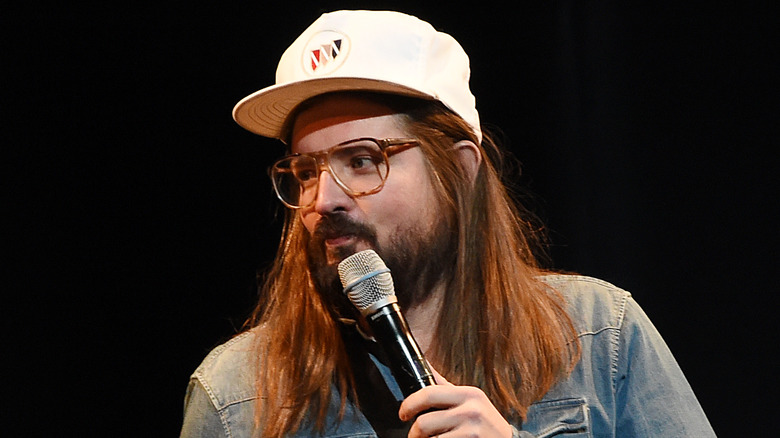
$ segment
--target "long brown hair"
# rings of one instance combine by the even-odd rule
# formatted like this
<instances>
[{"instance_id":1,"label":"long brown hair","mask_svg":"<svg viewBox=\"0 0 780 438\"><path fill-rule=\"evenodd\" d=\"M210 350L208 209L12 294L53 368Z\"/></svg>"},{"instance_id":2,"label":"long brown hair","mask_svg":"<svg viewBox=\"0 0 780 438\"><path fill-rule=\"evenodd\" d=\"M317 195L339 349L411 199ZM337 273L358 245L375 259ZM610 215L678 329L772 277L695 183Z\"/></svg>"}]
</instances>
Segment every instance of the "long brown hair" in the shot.
<instances>
[{"instance_id":1,"label":"long brown hair","mask_svg":"<svg viewBox=\"0 0 780 438\"><path fill-rule=\"evenodd\" d=\"M402 114L408 133L420 141L444 215L452 219L457 230L457 257L446 284L435 340L427 358L452 383L480 387L506 419L524 419L529 405L542 397L557 380L567 375L579 357L579 342L561 296L538 278L543 272L537 263L534 248L539 235L537 229L510 196L496 167L502 153L488 134L479 145L483 157L476 179L472 180L454 155L453 143L462 140L477 141L468 125L438 103L384 96L381 100ZM306 246L308 238L297 213L288 210L276 261L264 280L259 304L247 322L248 327L260 327L257 345L258 368L256 421L266 436L282 436L297 429L308 415L319 429L324 428L333 383L340 394L342 413L348 397L354 397L354 379L334 315L316 292L308 270Z\"/></svg>"}]
</instances>

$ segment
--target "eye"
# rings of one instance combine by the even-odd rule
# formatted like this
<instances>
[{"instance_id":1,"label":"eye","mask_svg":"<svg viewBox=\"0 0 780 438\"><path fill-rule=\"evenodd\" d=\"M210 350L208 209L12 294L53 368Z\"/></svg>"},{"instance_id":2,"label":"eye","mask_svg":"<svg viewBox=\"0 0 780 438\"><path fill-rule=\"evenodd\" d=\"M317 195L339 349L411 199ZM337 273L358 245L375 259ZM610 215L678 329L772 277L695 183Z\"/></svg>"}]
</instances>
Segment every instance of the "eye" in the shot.
<instances>
[{"instance_id":1,"label":"eye","mask_svg":"<svg viewBox=\"0 0 780 438\"><path fill-rule=\"evenodd\" d=\"M349 167L354 170L358 170L366 168L371 168L375 167L377 162L376 157L367 154L365 155L354 156L350 158Z\"/></svg>"},{"instance_id":2,"label":"eye","mask_svg":"<svg viewBox=\"0 0 780 438\"><path fill-rule=\"evenodd\" d=\"M382 155L380 150L371 143L370 144L347 147L335 151L331 157L331 165L355 175L367 172L375 172L378 164L382 162Z\"/></svg>"},{"instance_id":3,"label":"eye","mask_svg":"<svg viewBox=\"0 0 780 438\"><path fill-rule=\"evenodd\" d=\"M306 171L301 171L296 173L296 177L302 182L306 182L314 178L316 173L314 171L310 170L304 170Z\"/></svg>"},{"instance_id":4,"label":"eye","mask_svg":"<svg viewBox=\"0 0 780 438\"><path fill-rule=\"evenodd\" d=\"M290 167L294 175L300 182L304 183L308 182L317 178L317 169L315 164L314 166L310 160L298 160L291 163Z\"/></svg>"}]
</instances>

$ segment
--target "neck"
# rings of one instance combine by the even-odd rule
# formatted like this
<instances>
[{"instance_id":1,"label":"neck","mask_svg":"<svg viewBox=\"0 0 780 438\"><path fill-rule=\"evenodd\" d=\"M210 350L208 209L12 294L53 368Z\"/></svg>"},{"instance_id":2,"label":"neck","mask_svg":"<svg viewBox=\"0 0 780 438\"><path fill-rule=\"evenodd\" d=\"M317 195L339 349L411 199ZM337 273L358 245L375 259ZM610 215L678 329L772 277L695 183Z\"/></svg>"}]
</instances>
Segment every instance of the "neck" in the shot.
<instances>
[{"instance_id":1,"label":"neck","mask_svg":"<svg viewBox=\"0 0 780 438\"><path fill-rule=\"evenodd\" d=\"M424 354L427 354L430 348L433 344L440 313L442 301L443 291L438 288L424 302L403 310L404 316L414 337Z\"/></svg>"},{"instance_id":2,"label":"neck","mask_svg":"<svg viewBox=\"0 0 780 438\"><path fill-rule=\"evenodd\" d=\"M402 310L404 317L415 340L423 353L427 355L434 341L443 299L443 290L437 288L425 301L421 303ZM362 317L357 317L356 320L362 331L370 336L372 332L367 321ZM430 361L430 357L426 358Z\"/></svg>"}]
</instances>

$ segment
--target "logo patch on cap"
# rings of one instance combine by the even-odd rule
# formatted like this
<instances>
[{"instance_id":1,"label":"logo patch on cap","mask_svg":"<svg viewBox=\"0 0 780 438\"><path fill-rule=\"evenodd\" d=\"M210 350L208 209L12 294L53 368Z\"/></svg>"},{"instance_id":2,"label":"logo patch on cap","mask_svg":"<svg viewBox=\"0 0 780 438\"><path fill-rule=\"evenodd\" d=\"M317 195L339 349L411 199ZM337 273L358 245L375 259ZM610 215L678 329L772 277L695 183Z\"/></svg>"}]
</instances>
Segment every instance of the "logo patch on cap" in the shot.
<instances>
[{"instance_id":1,"label":"logo patch on cap","mask_svg":"<svg viewBox=\"0 0 780 438\"><path fill-rule=\"evenodd\" d=\"M303 67L305 72L310 75L324 75L334 71L343 64L348 55L350 46L348 38L336 32L330 31L324 31L315 35L308 43L303 53Z\"/></svg>"}]
</instances>

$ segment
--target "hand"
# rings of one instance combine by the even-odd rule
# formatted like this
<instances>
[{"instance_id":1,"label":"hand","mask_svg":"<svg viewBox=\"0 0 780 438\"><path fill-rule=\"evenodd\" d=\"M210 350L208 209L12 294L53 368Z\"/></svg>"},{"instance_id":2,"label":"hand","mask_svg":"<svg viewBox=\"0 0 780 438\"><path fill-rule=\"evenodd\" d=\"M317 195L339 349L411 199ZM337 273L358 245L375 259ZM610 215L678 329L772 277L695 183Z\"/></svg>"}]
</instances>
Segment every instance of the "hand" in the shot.
<instances>
[{"instance_id":1,"label":"hand","mask_svg":"<svg viewBox=\"0 0 780 438\"><path fill-rule=\"evenodd\" d=\"M402 421L408 421L419 415L407 435L411 438L436 436L444 438L461 436L472 437L504 437L508 438L512 436L512 428L492 404L483 391L476 387L464 386L456 386L450 383L436 371L432 369L437 385L426 387L412 394L403 401L399 410L399 416ZM430 409L436 409L429 412L419 414Z\"/></svg>"}]
</instances>

